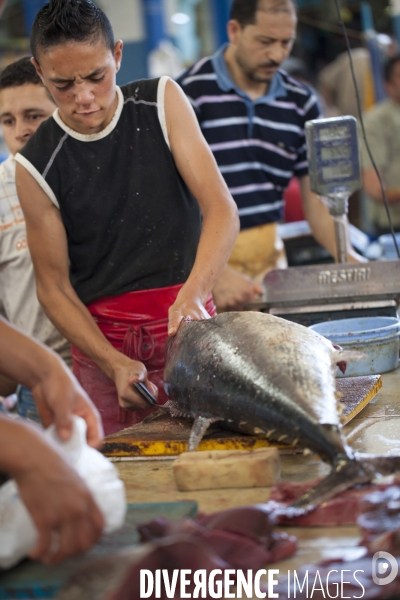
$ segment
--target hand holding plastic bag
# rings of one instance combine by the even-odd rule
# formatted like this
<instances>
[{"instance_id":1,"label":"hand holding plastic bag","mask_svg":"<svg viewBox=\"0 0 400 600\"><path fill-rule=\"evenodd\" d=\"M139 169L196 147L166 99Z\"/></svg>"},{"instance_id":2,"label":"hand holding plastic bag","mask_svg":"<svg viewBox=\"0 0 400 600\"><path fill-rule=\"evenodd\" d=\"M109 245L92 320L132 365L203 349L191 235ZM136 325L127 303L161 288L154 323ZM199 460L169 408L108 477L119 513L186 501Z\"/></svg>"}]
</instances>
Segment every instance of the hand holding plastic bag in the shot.
<instances>
[{"instance_id":1,"label":"hand holding plastic bag","mask_svg":"<svg viewBox=\"0 0 400 600\"><path fill-rule=\"evenodd\" d=\"M117 529L123 524L126 510L126 506L124 486L111 462L98 452L86 444L86 424L84 420L75 416L73 434L70 440L66 442L60 442L56 434L54 424L45 432L45 436L56 443L70 465L74 467L84 481L91 492L96 503L104 517L104 532L108 533ZM0 488L0 568L9 568L28 555L36 547L38 540L38 534L33 520L21 499L16 481L10 480ZM58 536L54 535L52 541L53 545L52 554L57 556L59 541ZM61 501L63 493L62 485L57 491ZM36 496L40 497L41 490L39 489Z\"/></svg>"}]
</instances>

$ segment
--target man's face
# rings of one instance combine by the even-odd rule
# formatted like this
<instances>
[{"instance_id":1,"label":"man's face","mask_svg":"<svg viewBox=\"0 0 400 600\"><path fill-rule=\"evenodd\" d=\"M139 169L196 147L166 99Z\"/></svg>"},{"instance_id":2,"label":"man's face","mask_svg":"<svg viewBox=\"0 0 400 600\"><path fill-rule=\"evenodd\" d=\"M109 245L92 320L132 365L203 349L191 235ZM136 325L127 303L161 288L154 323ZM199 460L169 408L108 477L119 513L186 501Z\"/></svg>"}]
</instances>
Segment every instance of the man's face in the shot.
<instances>
[{"instance_id":1,"label":"man's face","mask_svg":"<svg viewBox=\"0 0 400 600\"><path fill-rule=\"evenodd\" d=\"M116 85L116 73L119 68L122 57L122 42L117 42L113 52L106 46L104 40L100 39L92 44L87 42L77 43L71 42L55 46L40 52L38 58L38 63L34 61L37 70L58 106L61 118L69 127L81 134L93 134L102 131L111 120L117 106Z\"/></svg>"},{"instance_id":2,"label":"man's face","mask_svg":"<svg viewBox=\"0 0 400 600\"><path fill-rule=\"evenodd\" d=\"M269 83L275 74L279 66L289 55L295 39L297 20L294 10L290 13L282 12L275 13L257 10L255 24L248 25L242 28L238 22L233 20L228 23L228 33L230 41L235 50L235 58L244 75L251 81L261 83Z\"/></svg>"},{"instance_id":3,"label":"man's face","mask_svg":"<svg viewBox=\"0 0 400 600\"><path fill-rule=\"evenodd\" d=\"M396 103L400 104L400 60L394 64L392 71L390 82L386 82L386 88L389 98Z\"/></svg>"},{"instance_id":4,"label":"man's face","mask_svg":"<svg viewBox=\"0 0 400 600\"><path fill-rule=\"evenodd\" d=\"M55 109L55 105L51 100L44 86L37 84L28 83L20 86L11 87L0 90L0 121L2 128L5 142L10 151L14 155L20 151L42 122L51 116Z\"/></svg>"}]
</instances>

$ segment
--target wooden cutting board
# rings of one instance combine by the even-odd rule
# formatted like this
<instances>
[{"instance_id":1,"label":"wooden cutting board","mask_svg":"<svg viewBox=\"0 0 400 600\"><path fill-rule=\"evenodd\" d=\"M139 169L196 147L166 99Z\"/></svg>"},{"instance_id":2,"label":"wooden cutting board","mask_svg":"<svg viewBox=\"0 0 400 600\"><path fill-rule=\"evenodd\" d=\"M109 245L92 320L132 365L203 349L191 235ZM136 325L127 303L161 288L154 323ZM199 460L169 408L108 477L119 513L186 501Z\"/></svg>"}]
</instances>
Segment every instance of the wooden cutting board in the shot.
<instances>
[{"instance_id":1,"label":"wooden cutting board","mask_svg":"<svg viewBox=\"0 0 400 600\"><path fill-rule=\"evenodd\" d=\"M155 412L143 422L106 437L103 449L104 454L111 457L170 456L177 455L187 450L187 443L189 438L192 422L186 419L173 418L163 411ZM382 379L380 375L336 379L337 391L341 394L340 401L343 409L341 414L344 425L357 415L372 399L382 386ZM283 444L269 442L263 435L255 436L237 434L221 428L217 424L211 426L199 446L199 450L225 450L240 449L247 450L270 446L275 446L281 449L289 449Z\"/></svg>"}]
</instances>

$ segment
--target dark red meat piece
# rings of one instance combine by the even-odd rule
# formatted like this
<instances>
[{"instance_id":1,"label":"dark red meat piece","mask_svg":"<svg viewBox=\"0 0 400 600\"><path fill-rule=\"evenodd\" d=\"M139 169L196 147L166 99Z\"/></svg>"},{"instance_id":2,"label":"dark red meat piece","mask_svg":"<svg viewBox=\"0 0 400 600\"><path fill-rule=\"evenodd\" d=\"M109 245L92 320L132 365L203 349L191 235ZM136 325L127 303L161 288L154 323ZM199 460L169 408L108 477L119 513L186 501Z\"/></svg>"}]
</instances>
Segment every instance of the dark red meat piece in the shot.
<instances>
[{"instance_id":1,"label":"dark red meat piece","mask_svg":"<svg viewBox=\"0 0 400 600\"><path fill-rule=\"evenodd\" d=\"M376 491L366 496L361 506L362 512L359 516L357 522L362 529L364 536L362 542L369 550L371 554L380 551L386 551L393 555L400 556L400 487L397 485L392 485L384 490Z\"/></svg>"},{"instance_id":2,"label":"dark red meat piece","mask_svg":"<svg viewBox=\"0 0 400 600\"><path fill-rule=\"evenodd\" d=\"M389 484L369 484L353 488L345 491L305 514L295 517L290 517L289 514L285 514L285 509L306 491L316 485L321 480L314 480L304 483L296 483L282 482L275 485L271 491L270 500L267 504L268 507L278 509L277 522L282 525L299 526L320 526L324 527L344 525L356 525L358 516L361 514L364 500L367 495L374 491L380 491L387 488Z\"/></svg>"},{"instance_id":3,"label":"dark red meat piece","mask_svg":"<svg viewBox=\"0 0 400 600\"><path fill-rule=\"evenodd\" d=\"M234 569L256 569L263 568L266 564L277 561L290 556L296 551L297 543L295 538L284 533L273 532L274 519L271 510L267 505L256 506L242 507L208 515L200 514L195 520L187 519L176 522L169 522L158 519L142 525L138 527L142 541L147 541L170 535L186 534L207 544Z\"/></svg>"},{"instance_id":4,"label":"dark red meat piece","mask_svg":"<svg viewBox=\"0 0 400 600\"><path fill-rule=\"evenodd\" d=\"M223 570L229 567L222 559L207 546L202 544L199 540L181 536L181 538L167 538L160 540L154 550L130 568L118 590L106 600L137 600L141 597L140 592L140 571L146 569L154 573L158 569L168 571L169 580L171 582L174 570L190 569L192 571L203 569L209 573L215 569ZM166 600L165 586L161 584L161 600ZM180 598L180 587L178 582L175 593L174 598ZM194 583L186 588L187 593L193 593ZM156 598L155 592L149 598Z\"/></svg>"}]
</instances>

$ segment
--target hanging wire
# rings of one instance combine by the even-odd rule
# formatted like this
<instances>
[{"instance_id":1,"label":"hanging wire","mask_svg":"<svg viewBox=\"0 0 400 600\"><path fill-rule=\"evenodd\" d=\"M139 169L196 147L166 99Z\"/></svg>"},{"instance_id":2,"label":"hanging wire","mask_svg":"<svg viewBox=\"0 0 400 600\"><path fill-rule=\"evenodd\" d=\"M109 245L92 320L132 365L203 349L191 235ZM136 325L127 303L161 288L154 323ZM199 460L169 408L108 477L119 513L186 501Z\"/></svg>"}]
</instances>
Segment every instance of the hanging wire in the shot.
<instances>
[{"instance_id":1,"label":"hanging wire","mask_svg":"<svg viewBox=\"0 0 400 600\"><path fill-rule=\"evenodd\" d=\"M400 259L400 253L390 213L389 205L386 194L384 183L371 151L367 138L363 120L362 109L359 91L356 79L349 40L346 27L341 14L338 0L334 0L338 15L338 19L343 31L349 57L352 77L355 89L358 109L361 128L363 137L367 151L373 167L377 175L380 185L383 199L389 223L391 235L392 235L398 258Z\"/></svg>"}]
</instances>

